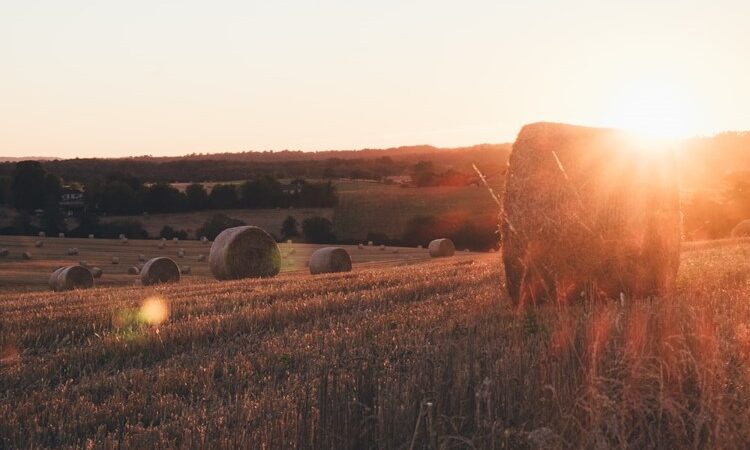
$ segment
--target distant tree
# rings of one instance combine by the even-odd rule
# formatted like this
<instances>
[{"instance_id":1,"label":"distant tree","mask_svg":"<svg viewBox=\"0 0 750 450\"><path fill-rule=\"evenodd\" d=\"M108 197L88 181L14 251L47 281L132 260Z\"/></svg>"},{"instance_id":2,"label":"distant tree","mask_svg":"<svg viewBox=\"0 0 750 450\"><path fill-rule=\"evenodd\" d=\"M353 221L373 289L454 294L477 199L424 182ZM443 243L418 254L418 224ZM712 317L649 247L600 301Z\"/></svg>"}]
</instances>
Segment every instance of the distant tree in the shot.
<instances>
[{"instance_id":1,"label":"distant tree","mask_svg":"<svg viewBox=\"0 0 750 450\"><path fill-rule=\"evenodd\" d=\"M158 183L151 186L144 191L142 197L142 201L143 209L150 213L167 213L184 211L188 209L188 197L184 194L174 187L165 183Z\"/></svg>"},{"instance_id":2,"label":"distant tree","mask_svg":"<svg viewBox=\"0 0 750 450\"><path fill-rule=\"evenodd\" d=\"M137 194L128 183L120 181L113 181L106 184L101 193L101 199L99 205L100 209L107 213L115 215L129 215L138 214L142 211L140 202Z\"/></svg>"},{"instance_id":3,"label":"distant tree","mask_svg":"<svg viewBox=\"0 0 750 450\"><path fill-rule=\"evenodd\" d=\"M215 214L209 219L199 228L195 231L198 236L204 236L210 240L214 240L218 234L228 228L245 225L245 222L240 220L231 218L223 214Z\"/></svg>"},{"instance_id":4,"label":"distant tree","mask_svg":"<svg viewBox=\"0 0 750 450\"><path fill-rule=\"evenodd\" d=\"M330 181L323 183L310 183L302 181L300 191L298 195L298 205L304 207L333 207L337 205L338 201L338 196L336 192L336 189Z\"/></svg>"},{"instance_id":5,"label":"distant tree","mask_svg":"<svg viewBox=\"0 0 750 450\"><path fill-rule=\"evenodd\" d=\"M283 240L289 239L290 238L299 236L298 222L293 216L289 216L282 222L281 232L281 236Z\"/></svg>"},{"instance_id":6,"label":"distant tree","mask_svg":"<svg viewBox=\"0 0 750 450\"><path fill-rule=\"evenodd\" d=\"M323 217L316 216L304 220L302 226L304 236L308 242L320 244L332 243L336 243L336 237L333 231L333 225L331 221Z\"/></svg>"},{"instance_id":7,"label":"distant tree","mask_svg":"<svg viewBox=\"0 0 750 450\"><path fill-rule=\"evenodd\" d=\"M209 205L209 201L208 194L203 184L199 183L193 183L188 185L185 192L187 197L190 209L195 211L200 210L206 209Z\"/></svg>"},{"instance_id":8,"label":"distant tree","mask_svg":"<svg viewBox=\"0 0 750 450\"><path fill-rule=\"evenodd\" d=\"M223 209L234 208L238 205L237 191L234 185L230 184L218 184L213 186L209 198L210 207L214 209Z\"/></svg>"},{"instance_id":9,"label":"distant tree","mask_svg":"<svg viewBox=\"0 0 750 450\"><path fill-rule=\"evenodd\" d=\"M45 207L47 202L47 197L45 189L46 185L46 173L39 161L22 161L17 163L12 174L12 179L10 188L11 192L11 204L16 208L20 210L30 212L36 209Z\"/></svg>"},{"instance_id":10,"label":"distant tree","mask_svg":"<svg viewBox=\"0 0 750 450\"><path fill-rule=\"evenodd\" d=\"M55 235L61 232L66 232L67 228L62 214L57 206L52 206L44 209L41 219L41 229L51 235Z\"/></svg>"},{"instance_id":11,"label":"distant tree","mask_svg":"<svg viewBox=\"0 0 750 450\"><path fill-rule=\"evenodd\" d=\"M435 181L435 177L434 166L431 161L420 161L412 167L412 177L414 184L421 187L425 186L429 186L433 185Z\"/></svg>"},{"instance_id":12,"label":"distant tree","mask_svg":"<svg viewBox=\"0 0 750 450\"><path fill-rule=\"evenodd\" d=\"M11 177L7 176L0 176L0 205L4 205L8 203L10 199L10 195Z\"/></svg>"},{"instance_id":13,"label":"distant tree","mask_svg":"<svg viewBox=\"0 0 750 450\"><path fill-rule=\"evenodd\" d=\"M166 224L160 231L160 237L170 240L176 237L181 240L186 240L188 237L188 233L184 230L177 230L172 227Z\"/></svg>"},{"instance_id":14,"label":"distant tree","mask_svg":"<svg viewBox=\"0 0 750 450\"><path fill-rule=\"evenodd\" d=\"M250 208L269 208L284 205L284 194L282 190L281 185L275 178L268 176L264 176L253 180L249 180L243 183L239 188L240 202L243 207Z\"/></svg>"},{"instance_id":15,"label":"distant tree","mask_svg":"<svg viewBox=\"0 0 750 450\"><path fill-rule=\"evenodd\" d=\"M121 234L133 239L144 239L148 238L148 234L140 221L134 220L116 220L106 223L101 223L95 233L99 237L111 239L116 238Z\"/></svg>"}]
</instances>

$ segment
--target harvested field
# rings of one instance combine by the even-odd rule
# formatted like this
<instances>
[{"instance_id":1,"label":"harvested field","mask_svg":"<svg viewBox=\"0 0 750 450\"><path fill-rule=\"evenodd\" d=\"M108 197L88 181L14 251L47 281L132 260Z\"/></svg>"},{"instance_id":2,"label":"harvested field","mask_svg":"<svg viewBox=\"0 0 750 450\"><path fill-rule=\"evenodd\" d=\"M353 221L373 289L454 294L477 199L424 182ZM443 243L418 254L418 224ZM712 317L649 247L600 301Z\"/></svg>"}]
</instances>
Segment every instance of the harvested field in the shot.
<instances>
[{"instance_id":1,"label":"harvested field","mask_svg":"<svg viewBox=\"0 0 750 450\"><path fill-rule=\"evenodd\" d=\"M720 245L688 245L684 250L676 291L670 297L641 302L579 303L566 308L546 305L518 312L502 289L503 270L499 254L433 260L405 267L377 267L315 277L300 273L285 273L270 279L208 283L193 279L173 286L110 288L64 293L0 294L0 345L3 350L0 371L0 447L84 447L93 442L103 447L127 447L374 448L529 448L528 437L546 434L537 430L545 426L567 448L743 448L750 439L750 284L750 243L730 240Z\"/></svg>"},{"instance_id":2,"label":"harvested field","mask_svg":"<svg viewBox=\"0 0 750 450\"><path fill-rule=\"evenodd\" d=\"M140 281L138 277L128 274L128 268L140 264L139 256L143 255L148 259L158 256L166 256L191 266L191 272L185 279L193 278L210 282L216 282L209 269L207 254L210 247L196 240L181 241L176 245L171 242L159 249L160 240L129 240L128 246L123 246L118 239L46 238L44 247L35 249L34 244L38 237L0 236L0 248L8 248L8 256L0 258L0 291L9 289L27 291L47 289L49 277L55 267L77 264L84 259L88 265L102 268L103 276L96 280L96 286L127 286ZM365 247L361 250L353 246L343 246L351 255L356 269L365 267L404 264L429 259L428 250L409 248L403 248L396 254L381 251L376 247ZM324 245L279 243L282 256L282 272L308 271L305 264L313 252ZM73 246L78 247L79 255L67 256L67 249ZM33 253L32 260L23 260L20 253L27 250ZM185 250L185 258L178 258L179 249ZM112 264L112 257L119 257L119 264Z\"/></svg>"}]
</instances>

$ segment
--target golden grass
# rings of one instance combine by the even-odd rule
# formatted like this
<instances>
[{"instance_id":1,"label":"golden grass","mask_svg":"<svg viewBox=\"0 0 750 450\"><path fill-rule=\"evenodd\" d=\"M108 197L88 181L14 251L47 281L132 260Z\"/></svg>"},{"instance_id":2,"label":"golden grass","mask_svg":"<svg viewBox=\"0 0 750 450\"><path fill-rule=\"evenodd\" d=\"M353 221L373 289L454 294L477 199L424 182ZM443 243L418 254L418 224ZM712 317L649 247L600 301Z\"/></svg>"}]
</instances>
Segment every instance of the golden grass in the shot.
<instances>
[{"instance_id":1,"label":"golden grass","mask_svg":"<svg viewBox=\"0 0 750 450\"><path fill-rule=\"evenodd\" d=\"M525 448L527 432L547 426L570 448L744 448L750 437L750 361L749 244L741 243L685 251L676 293L649 301L578 304L565 309L550 305L517 312L505 294L499 254L440 260L403 267L385 267L313 277L295 273L268 279L213 283L193 282L155 288L136 287L59 293L0 294L0 396L0 447L96 447L397 448Z\"/></svg>"}]
</instances>

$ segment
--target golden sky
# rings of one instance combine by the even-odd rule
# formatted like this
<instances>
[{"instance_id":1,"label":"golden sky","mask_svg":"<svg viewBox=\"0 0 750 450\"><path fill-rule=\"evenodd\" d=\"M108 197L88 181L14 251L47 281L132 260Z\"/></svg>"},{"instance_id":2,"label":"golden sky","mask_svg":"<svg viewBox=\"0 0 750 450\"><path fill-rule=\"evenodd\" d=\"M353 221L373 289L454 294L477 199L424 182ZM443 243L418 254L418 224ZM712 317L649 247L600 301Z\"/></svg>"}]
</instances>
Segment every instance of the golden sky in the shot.
<instances>
[{"instance_id":1,"label":"golden sky","mask_svg":"<svg viewBox=\"0 0 750 450\"><path fill-rule=\"evenodd\" d=\"M392 0L376 1L133 1L32 0L0 2L0 156L83 156L174 155L196 152L299 149L303 150L371 148L416 144L451 146L512 141L522 124L542 120L623 127L668 137L750 128L750 61L748 57L750 2L735 0L703 1L479 1L457 2Z\"/></svg>"}]
</instances>

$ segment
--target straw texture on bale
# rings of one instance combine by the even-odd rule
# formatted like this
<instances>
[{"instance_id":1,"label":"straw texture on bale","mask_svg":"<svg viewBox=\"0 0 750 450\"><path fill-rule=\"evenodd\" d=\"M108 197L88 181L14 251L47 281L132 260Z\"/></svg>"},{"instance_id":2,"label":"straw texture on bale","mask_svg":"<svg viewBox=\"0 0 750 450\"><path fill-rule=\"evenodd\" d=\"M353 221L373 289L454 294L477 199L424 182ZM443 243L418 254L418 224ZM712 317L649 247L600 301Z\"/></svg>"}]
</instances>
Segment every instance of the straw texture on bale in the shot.
<instances>
[{"instance_id":1,"label":"straw texture on bale","mask_svg":"<svg viewBox=\"0 0 750 450\"><path fill-rule=\"evenodd\" d=\"M636 140L621 131L545 123L524 126L514 144L509 162L501 224L502 251L508 291L512 299L519 304L548 300L562 302L581 297L582 293L617 298L623 293L632 297L660 294L672 288L678 270L681 235L681 219L676 164L671 150L659 144Z\"/></svg>"},{"instance_id":2,"label":"straw texture on bale","mask_svg":"<svg viewBox=\"0 0 750 450\"><path fill-rule=\"evenodd\" d=\"M156 257L146 262L140 272L142 284L147 286L157 284L179 282L180 278L180 270L176 263L171 259L166 257Z\"/></svg>"},{"instance_id":3,"label":"straw texture on bale","mask_svg":"<svg viewBox=\"0 0 750 450\"><path fill-rule=\"evenodd\" d=\"M436 239L430 242L428 246L428 250L431 257L449 257L454 255L455 251L455 246L451 239L444 238L442 239Z\"/></svg>"},{"instance_id":4,"label":"straw texture on bale","mask_svg":"<svg viewBox=\"0 0 750 450\"><path fill-rule=\"evenodd\" d=\"M21 254L23 259L30 260L32 258L32 254L31 253L27 251L28 252L24 252Z\"/></svg>"},{"instance_id":5,"label":"straw texture on bale","mask_svg":"<svg viewBox=\"0 0 750 450\"><path fill-rule=\"evenodd\" d=\"M93 267L90 269L93 277L95 278L99 278L103 275L103 271L101 268L97 267Z\"/></svg>"},{"instance_id":6,"label":"straw texture on bale","mask_svg":"<svg viewBox=\"0 0 750 450\"><path fill-rule=\"evenodd\" d=\"M310 273L314 275L317 274L327 273L346 272L351 271L352 267L352 262L349 254L344 248L338 247L325 247L315 251L310 257L309 266Z\"/></svg>"},{"instance_id":7,"label":"straw texture on bale","mask_svg":"<svg viewBox=\"0 0 750 450\"><path fill-rule=\"evenodd\" d=\"M209 265L214 277L220 280L245 278L250 277L267 277L277 275L281 268L281 256L278 246L272 237L260 228L252 226L241 226L224 230L216 238L211 247L209 255Z\"/></svg>"},{"instance_id":8,"label":"straw texture on bale","mask_svg":"<svg viewBox=\"0 0 750 450\"><path fill-rule=\"evenodd\" d=\"M94 279L92 273L86 268L79 265L62 267L53 272L50 278L49 284L51 289L58 292L61 291L67 291L75 289L87 289L93 287L94 283Z\"/></svg>"},{"instance_id":9,"label":"straw texture on bale","mask_svg":"<svg viewBox=\"0 0 750 450\"><path fill-rule=\"evenodd\" d=\"M731 236L735 238L746 237L750 237L750 219L742 221L733 228L731 232Z\"/></svg>"}]
</instances>

